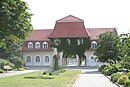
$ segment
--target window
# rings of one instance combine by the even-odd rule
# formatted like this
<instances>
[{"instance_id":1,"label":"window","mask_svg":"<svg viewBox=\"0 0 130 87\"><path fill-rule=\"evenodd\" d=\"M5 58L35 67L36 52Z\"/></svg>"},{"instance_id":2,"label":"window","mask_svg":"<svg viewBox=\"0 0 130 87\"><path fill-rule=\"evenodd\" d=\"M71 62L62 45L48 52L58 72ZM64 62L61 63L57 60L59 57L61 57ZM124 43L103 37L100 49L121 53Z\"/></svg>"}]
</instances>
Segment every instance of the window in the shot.
<instances>
[{"instance_id":1,"label":"window","mask_svg":"<svg viewBox=\"0 0 130 87\"><path fill-rule=\"evenodd\" d=\"M45 56L45 62L49 62L49 56Z\"/></svg>"},{"instance_id":2,"label":"window","mask_svg":"<svg viewBox=\"0 0 130 87\"><path fill-rule=\"evenodd\" d=\"M28 63L31 62L31 57L29 56L27 56L27 60L26 60Z\"/></svg>"},{"instance_id":3,"label":"window","mask_svg":"<svg viewBox=\"0 0 130 87\"><path fill-rule=\"evenodd\" d=\"M40 48L40 42L36 42L35 44L35 48Z\"/></svg>"},{"instance_id":4,"label":"window","mask_svg":"<svg viewBox=\"0 0 130 87\"><path fill-rule=\"evenodd\" d=\"M40 57L38 56L36 56L36 62L40 62Z\"/></svg>"},{"instance_id":5,"label":"window","mask_svg":"<svg viewBox=\"0 0 130 87\"><path fill-rule=\"evenodd\" d=\"M77 41L78 45L80 45L80 40L78 38Z\"/></svg>"},{"instance_id":6,"label":"window","mask_svg":"<svg viewBox=\"0 0 130 87\"><path fill-rule=\"evenodd\" d=\"M33 43L31 42L28 43L28 48L31 49L29 48L33 48Z\"/></svg>"},{"instance_id":7,"label":"window","mask_svg":"<svg viewBox=\"0 0 130 87\"><path fill-rule=\"evenodd\" d=\"M94 40L91 44L91 48L96 48L97 44L96 40L95 42Z\"/></svg>"},{"instance_id":8,"label":"window","mask_svg":"<svg viewBox=\"0 0 130 87\"><path fill-rule=\"evenodd\" d=\"M48 43L47 42L43 42L43 48L47 49L48 47Z\"/></svg>"}]
</instances>

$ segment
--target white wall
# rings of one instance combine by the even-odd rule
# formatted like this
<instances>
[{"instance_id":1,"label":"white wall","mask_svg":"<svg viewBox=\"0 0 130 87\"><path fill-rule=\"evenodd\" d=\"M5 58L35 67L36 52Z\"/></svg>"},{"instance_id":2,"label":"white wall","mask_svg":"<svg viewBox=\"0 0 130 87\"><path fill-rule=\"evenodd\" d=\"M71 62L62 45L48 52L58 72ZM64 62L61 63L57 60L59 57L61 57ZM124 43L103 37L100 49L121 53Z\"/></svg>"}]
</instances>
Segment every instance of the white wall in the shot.
<instances>
[{"instance_id":1,"label":"white wall","mask_svg":"<svg viewBox=\"0 0 130 87\"><path fill-rule=\"evenodd\" d=\"M25 63L26 66L47 66L51 65L53 60L52 61L54 53L53 51L31 51L29 52L23 52L23 56ZM32 61L30 62L32 63L27 63L26 60L27 55L28 56L31 56ZM40 56L40 62L36 62L35 58L36 56ZM49 56L49 62L45 62L45 56Z\"/></svg>"}]
</instances>

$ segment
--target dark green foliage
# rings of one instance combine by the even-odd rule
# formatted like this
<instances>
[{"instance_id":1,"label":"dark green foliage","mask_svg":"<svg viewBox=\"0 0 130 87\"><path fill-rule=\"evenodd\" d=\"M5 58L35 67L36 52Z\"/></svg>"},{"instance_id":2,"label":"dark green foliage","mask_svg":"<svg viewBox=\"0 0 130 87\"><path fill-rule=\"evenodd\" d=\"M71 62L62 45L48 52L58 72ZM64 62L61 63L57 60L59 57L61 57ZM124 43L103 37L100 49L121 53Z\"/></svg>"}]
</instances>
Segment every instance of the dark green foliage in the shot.
<instances>
[{"instance_id":1,"label":"dark green foliage","mask_svg":"<svg viewBox=\"0 0 130 87\"><path fill-rule=\"evenodd\" d=\"M85 58L84 52L90 47L89 38L82 37L82 38L50 38L51 40L51 47L56 48L57 48L58 52L63 52L64 54L65 56L66 54L65 58L66 58L70 55L79 55L80 59L80 61ZM78 46L78 41L77 41L78 39L80 43ZM68 39L70 40L70 44L69 45Z\"/></svg>"},{"instance_id":2,"label":"dark green foliage","mask_svg":"<svg viewBox=\"0 0 130 87\"><path fill-rule=\"evenodd\" d=\"M121 34L120 37L120 43L118 43L118 44L117 48L118 46L120 53L119 51L119 56L121 59L122 60L121 63L124 69L125 68L129 70L130 70L130 34L128 33L126 34Z\"/></svg>"},{"instance_id":3,"label":"dark green foliage","mask_svg":"<svg viewBox=\"0 0 130 87\"><path fill-rule=\"evenodd\" d=\"M52 73L51 71L49 74L50 76L54 74Z\"/></svg>"},{"instance_id":4,"label":"dark green foliage","mask_svg":"<svg viewBox=\"0 0 130 87\"><path fill-rule=\"evenodd\" d=\"M15 64L15 67L18 69L22 67L23 67L24 63L22 59L20 58L22 57L14 56L16 57L12 57L10 60L11 63Z\"/></svg>"},{"instance_id":5,"label":"dark green foliage","mask_svg":"<svg viewBox=\"0 0 130 87\"><path fill-rule=\"evenodd\" d=\"M102 72L102 71L105 67L109 67L108 66L107 64L104 64L100 66L98 70L101 72Z\"/></svg>"},{"instance_id":6,"label":"dark green foliage","mask_svg":"<svg viewBox=\"0 0 130 87\"><path fill-rule=\"evenodd\" d=\"M117 73L113 73L111 76L111 81L113 82L117 82L118 80L122 75L122 73L118 72Z\"/></svg>"},{"instance_id":7,"label":"dark green foliage","mask_svg":"<svg viewBox=\"0 0 130 87\"><path fill-rule=\"evenodd\" d=\"M44 72L43 71L43 75L46 75L48 73Z\"/></svg>"},{"instance_id":8,"label":"dark green foliage","mask_svg":"<svg viewBox=\"0 0 130 87\"><path fill-rule=\"evenodd\" d=\"M117 45L119 41L119 37L114 33L110 32L106 32L106 33L101 34L99 37L98 45L96 49L95 54L99 60L99 61L104 62L109 62L110 64L115 63L121 59L118 57L118 50Z\"/></svg>"},{"instance_id":9,"label":"dark green foliage","mask_svg":"<svg viewBox=\"0 0 130 87\"><path fill-rule=\"evenodd\" d=\"M22 42L21 41L25 39L28 34L32 29L31 20L31 15L33 15L28 12L28 10L29 10L27 5L24 1L20 0L0 0L0 58L7 59L8 59L14 56L19 56L21 55L20 50L21 50L21 46Z\"/></svg>"},{"instance_id":10,"label":"dark green foliage","mask_svg":"<svg viewBox=\"0 0 130 87\"><path fill-rule=\"evenodd\" d=\"M125 81L125 85L126 87L130 87L130 79Z\"/></svg>"},{"instance_id":11,"label":"dark green foliage","mask_svg":"<svg viewBox=\"0 0 130 87\"><path fill-rule=\"evenodd\" d=\"M124 85L125 81L129 79L128 78L127 75L123 75L118 79L117 83L121 85Z\"/></svg>"},{"instance_id":12,"label":"dark green foliage","mask_svg":"<svg viewBox=\"0 0 130 87\"><path fill-rule=\"evenodd\" d=\"M60 55L54 55L53 58L53 67L52 65L53 70L51 71L55 71L59 70L59 63L58 62L60 57L58 56Z\"/></svg>"}]
</instances>

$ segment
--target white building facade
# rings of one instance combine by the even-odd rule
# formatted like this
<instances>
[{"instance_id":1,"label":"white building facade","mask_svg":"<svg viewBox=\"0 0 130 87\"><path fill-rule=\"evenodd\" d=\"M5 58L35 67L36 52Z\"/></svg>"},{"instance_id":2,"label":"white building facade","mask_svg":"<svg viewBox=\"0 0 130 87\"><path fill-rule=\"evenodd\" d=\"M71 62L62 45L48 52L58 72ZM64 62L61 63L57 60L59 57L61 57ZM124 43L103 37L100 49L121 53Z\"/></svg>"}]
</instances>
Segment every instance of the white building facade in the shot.
<instances>
[{"instance_id":1,"label":"white building facade","mask_svg":"<svg viewBox=\"0 0 130 87\"><path fill-rule=\"evenodd\" d=\"M85 28L84 22L83 20L78 18L71 15L70 15L68 16L56 21L56 23L54 29L46 29L34 30L29 34L28 38L24 41L23 48L22 53L23 51L23 58L25 62L25 66L50 66L53 62L53 56L57 54L57 52L56 48L52 48L50 38L62 38L73 37L71 38L78 37L88 37L90 38L90 42L89 40L91 46L90 47L84 54L86 56L86 60L84 60L85 65L83 66L98 66L102 63L98 62L97 58L94 54L94 49L97 47L98 43L98 37L101 33L110 32L115 32L116 34L116 29L114 28ZM59 63L64 66L70 63L71 64L75 66L79 66L78 65L79 58L77 54L76 57L77 58L63 58L63 52L60 52L60 58ZM79 42L78 44L80 44Z\"/></svg>"}]
</instances>

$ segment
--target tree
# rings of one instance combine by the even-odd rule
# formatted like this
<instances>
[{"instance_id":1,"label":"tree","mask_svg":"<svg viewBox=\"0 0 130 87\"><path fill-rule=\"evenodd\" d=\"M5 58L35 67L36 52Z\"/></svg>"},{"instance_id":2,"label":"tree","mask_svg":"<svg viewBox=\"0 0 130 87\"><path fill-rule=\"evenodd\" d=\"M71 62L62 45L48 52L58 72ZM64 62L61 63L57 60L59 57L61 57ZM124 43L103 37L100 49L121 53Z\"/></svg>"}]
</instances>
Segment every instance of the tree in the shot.
<instances>
[{"instance_id":1,"label":"tree","mask_svg":"<svg viewBox=\"0 0 130 87\"><path fill-rule=\"evenodd\" d=\"M120 41L117 46L119 49L119 56L121 59L122 60L121 63L123 67L130 70L130 34L128 33L126 34L121 34L120 37Z\"/></svg>"},{"instance_id":2,"label":"tree","mask_svg":"<svg viewBox=\"0 0 130 87\"><path fill-rule=\"evenodd\" d=\"M110 32L105 32L107 33L104 33L99 36L99 40L98 45L95 51L95 55L98 57L99 61L103 62L116 63L116 61L120 60L120 58L118 56L118 51L119 53L117 46L117 45L119 41L119 37L114 33Z\"/></svg>"},{"instance_id":3,"label":"tree","mask_svg":"<svg viewBox=\"0 0 130 87\"><path fill-rule=\"evenodd\" d=\"M16 56L14 57L13 57L9 59L11 63L13 63L17 69L18 69L24 66L24 62L23 61L20 57Z\"/></svg>"},{"instance_id":4,"label":"tree","mask_svg":"<svg viewBox=\"0 0 130 87\"><path fill-rule=\"evenodd\" d=\"M81 38L59 38L57 39L51 38L51 46L55 48L57 48L58 52L59 54L59 52L63 52L64 54L65 56L66 54L66 58L70 55L79 55L80 59L79 66L83 58L85 58L84 52L90 47L89 40L89 38L85 37L87 38L83 37Z\"/></svg>"},{"instance_id":5,"label":"tree","mask_svg":"<svg viewBox=\"0 0 130 87\"><path fill-rule=\"evenodd\" d=\"M17 46L17 47L20 46L19 42L26 38L26 37L31 30L32 30L31 19L32 13L31 15L28 11L29 9L27 5L24 1L18 0L0 0L0 58L10 57L10 51L12 55L12 53L15 53L14 47Z\"/></svg>"}]
</instances>

